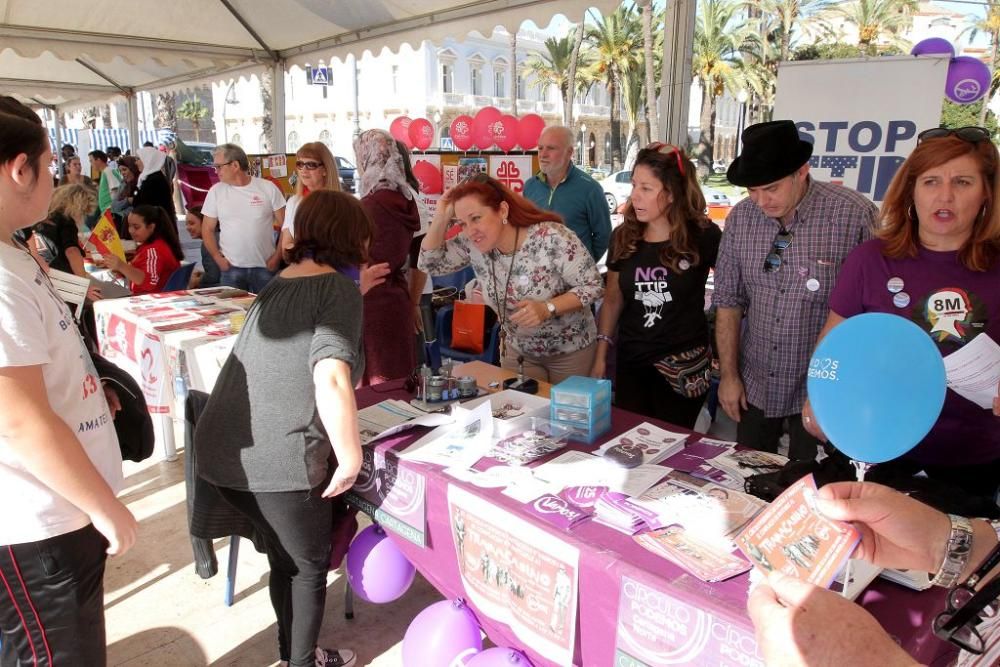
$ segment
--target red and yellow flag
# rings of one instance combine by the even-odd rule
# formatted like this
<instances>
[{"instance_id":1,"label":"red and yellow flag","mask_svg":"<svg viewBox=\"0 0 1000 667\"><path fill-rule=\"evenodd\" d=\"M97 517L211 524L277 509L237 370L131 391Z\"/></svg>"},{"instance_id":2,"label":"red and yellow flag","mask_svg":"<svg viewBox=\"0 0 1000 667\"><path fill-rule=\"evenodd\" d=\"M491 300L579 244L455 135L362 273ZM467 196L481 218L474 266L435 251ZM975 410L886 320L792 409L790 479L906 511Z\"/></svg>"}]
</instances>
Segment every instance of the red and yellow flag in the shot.
<instances>
[{"instance_id":1,"label":"red and yellow flag","mask_svg":"<svg viewBox=\"0 0 1000 667\"><path fill-rule=\"evenodd\" d=\"M111 210L106 210L93 229L88 242L93 245L101 255L114 255L120 258L121 260L126 261L124 249L120 238L115 226Z\"/></svg>"}]
</instances>

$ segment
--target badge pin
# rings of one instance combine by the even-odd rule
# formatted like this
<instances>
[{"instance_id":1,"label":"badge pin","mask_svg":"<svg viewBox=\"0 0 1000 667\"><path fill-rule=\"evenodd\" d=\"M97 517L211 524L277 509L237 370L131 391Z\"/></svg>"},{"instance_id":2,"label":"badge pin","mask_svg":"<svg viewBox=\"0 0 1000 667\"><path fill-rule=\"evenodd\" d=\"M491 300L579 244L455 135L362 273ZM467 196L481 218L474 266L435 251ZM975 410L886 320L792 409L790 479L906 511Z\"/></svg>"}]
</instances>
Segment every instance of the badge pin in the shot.
<instances>
[{"instance_id":1,"label":"badge pin","mask_svg":"<svg viewBox=\"0 0 1000 667\"><path fill-rule=\"evenodd\" d=\"M895 294L899 293L903 290L904 286L904 281L899 277L893 277L888 280L887 285L887 289L890 293Z\"/></svg>"},{"instance_id":2,"label":"badge pin","mask_svg":"<svg viewBox=\"0 0 1000 667\"><path fill-rule=\"evenodd\" d=\"M690 266L690 262L686 259L681 259L678 264L679 268L683 271L685 271L689 269L691 265Z\"/></svg>"},{"instance_id":3,"label":"badge pin","mask_svg":"<svg viewBox=\"0 0 1000 667\"><path fill-rule=\"evenodd\" d=\"M811 278L805 282L806 287L809 291L814 292L818 291L820 287L820 282L815 278Z\"/></svg>"},{"instance_id":4,"label":"badge pin","mask_svg":"<svg viewBox=\"0 0 1000 667\"><path fill-rule=\"evenodd\" d=\"M910 296L905 292L901 291L893 295L893 301L894 305L898 308L904 308L908 306L910 302Z\"/></svg>"}]
</instances>

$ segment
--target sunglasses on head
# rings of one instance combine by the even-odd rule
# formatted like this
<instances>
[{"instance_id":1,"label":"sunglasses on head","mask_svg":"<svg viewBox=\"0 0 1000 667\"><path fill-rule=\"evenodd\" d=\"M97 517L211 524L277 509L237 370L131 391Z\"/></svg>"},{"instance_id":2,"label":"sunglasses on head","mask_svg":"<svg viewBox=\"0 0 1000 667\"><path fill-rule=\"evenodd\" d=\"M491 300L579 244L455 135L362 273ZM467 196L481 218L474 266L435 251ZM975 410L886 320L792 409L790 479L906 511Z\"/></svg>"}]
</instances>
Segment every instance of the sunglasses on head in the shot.
<instances>
[{"instance_id":1,"label":"sunglasses on head","mask_svg":"<svg viewBox=\"0 0 1000 667\"><path fill-rule=\"evenodd\" d=\"M680 173L683 176L685 172L683 163L682 152L678 147L662 142L653 142L647 146L645 150L650 150L663 155L667 155L674 154L676 158L677 166Z\"/></svg>"},{"instance_id":2,"label":"sunglasses on head","mask_svg":"<svg viewBox=\"0 0 1000 667\"><path fill-rule=\"evenodd\" d=\"M320 168L324 166L322 162L311 161L303 160L298 160L296 163L296 169L299 170L313 171Z\"/></svg>"},{"instance_id":3,"label":"sunglasses on head","mask_svg":"<svg viewBox=\"0 0 1000 667\"><path fill-rule=\"evenodd\" d=\"M974 126L967 126L955 129L947 128L931 128L923 131L918 134L917 139L918 144L928 139L941 138L951 136L955 136L964 141L971 143L978 143L986 141L991 141L991 136L988 130L982 127Z\"/></svg>"},{"instance_id":4,"label":"sunglasses on head","mask_svg":"<svg viewBox=\"0 0 1000 667\"><path fill-rule=\"evenodd\" d=\"M778 270L782 264L782 253L791 243L793 235L790 231L786 230L782 227L773 240L771 250L765 258L763 267L764 273L770 273Z\"/></svg>"}]
</instances>

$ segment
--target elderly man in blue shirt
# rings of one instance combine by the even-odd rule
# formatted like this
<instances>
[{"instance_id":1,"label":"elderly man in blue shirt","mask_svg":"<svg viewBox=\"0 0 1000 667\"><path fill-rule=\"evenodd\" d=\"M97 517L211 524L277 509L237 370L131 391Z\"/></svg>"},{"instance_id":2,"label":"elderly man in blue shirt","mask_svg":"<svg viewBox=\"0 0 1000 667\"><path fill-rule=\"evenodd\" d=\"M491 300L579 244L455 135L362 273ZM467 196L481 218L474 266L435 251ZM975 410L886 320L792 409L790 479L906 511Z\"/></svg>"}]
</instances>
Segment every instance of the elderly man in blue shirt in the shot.
<instances>
[{"instance_id":1,"label":"elderly man in blue shirt","mask_svg":"<svg viewBox=\"0 0 1000 667\"><path fill-rule=\"evenodd\" d=\"M524 188L523 195L541 208L559 213L566 225L577 235L596 261L600 260L608 248L611 231L610 213L601 186L588 175L572 164L573 146L573 132L564 126L550 126L543 131L538 141L538 153L540 172L528 180Z\"/></svg>"}]
</instances>

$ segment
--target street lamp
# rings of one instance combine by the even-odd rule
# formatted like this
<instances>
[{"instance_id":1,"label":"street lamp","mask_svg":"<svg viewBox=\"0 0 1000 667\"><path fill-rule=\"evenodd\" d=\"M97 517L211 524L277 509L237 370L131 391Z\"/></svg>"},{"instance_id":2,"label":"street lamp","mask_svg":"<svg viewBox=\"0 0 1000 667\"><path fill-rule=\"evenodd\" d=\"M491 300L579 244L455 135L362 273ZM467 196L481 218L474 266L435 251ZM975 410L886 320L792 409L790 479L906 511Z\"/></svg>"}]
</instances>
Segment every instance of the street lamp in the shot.
<instances>
[{"instance_id":1,"label":"street lamp","mask_svg":"<svg viewBox=\"0 0 1000 667\"><path fill-rule=\"evenodd\" d=\"M441 146L440 142L441 136L440 128L440 124L442 116L439 110L434 112L433 116L433 120L435 128L435 136L439 150Z\"/></svg>"},{"instance_id":2,"label":"street lamp","mask_svg":"<svg viewBox=\"0 0 1000 667\"><path fill-rule=\"evenodd\" d=\"M585 123L581 123L580 128L579 151L578 164L583 165L584 163L585 139L586 135L587 127Z\"/></svg>"},{"instance_id":3,"label":"street lamp","mask_svg":"<svg viewBox=\"0 0 1000 667\"><path fill-rule=\"evenodd\" d=\"M737 99L740 104L736 137L736 148L734 158L739 155L741 151L742 133L745 125L746 115L746 104L749 98L749 96L746 90L740 90L737 96Z\"/></svg>"},{"instance_id":4,"label":"street lamp","mask_svg":"<svg viewBox=\"0 0 1000 667\"><path fill-rule=\"evenodd\" d=\"M228 130L227 115L228 105L232 104L235 105L239 103L239 99L236 99L234 87L236 82L235 78L228 87L224 101L222 114L224 135L225 139L224 143L228 143L229 139Z\"/></svg>"}]
</instances>

